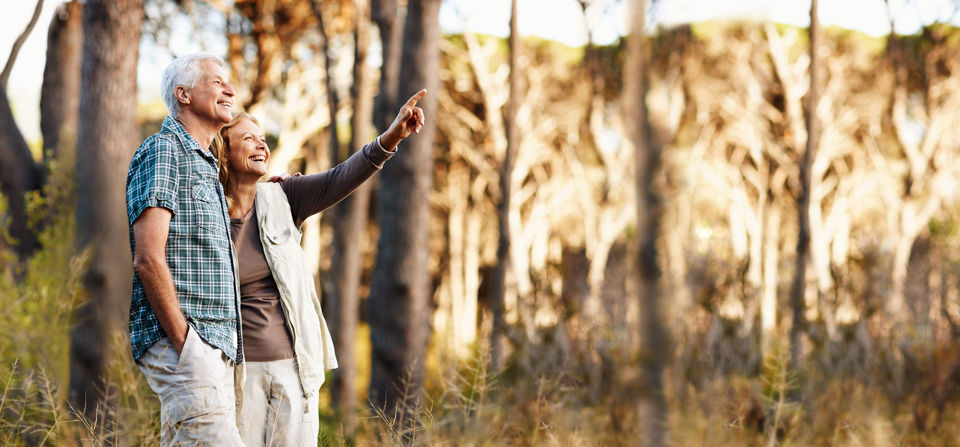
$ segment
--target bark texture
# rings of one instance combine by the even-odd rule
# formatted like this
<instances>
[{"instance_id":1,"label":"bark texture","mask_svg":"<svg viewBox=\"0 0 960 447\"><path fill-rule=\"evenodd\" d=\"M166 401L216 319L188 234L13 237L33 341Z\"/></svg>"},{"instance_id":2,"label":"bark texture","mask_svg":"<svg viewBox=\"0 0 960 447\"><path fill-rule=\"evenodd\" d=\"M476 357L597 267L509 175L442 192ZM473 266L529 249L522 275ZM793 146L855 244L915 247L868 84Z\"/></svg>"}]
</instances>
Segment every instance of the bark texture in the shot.
<instances>
[{"instance_id":1,"label":"bark texture","mask_svg":"<svg viewBox=\"0 0 960 447\"><path fill-rule=\"evenodd\" d=\"M28 146L14 119L5 88L0 85L0 189L7 204L8 223L7 228L13 240L0 242L5 244L10 243L20 260L26 259L37 247L36 234L29 228L25 196L28 192L38 190L43 184L43 174L39 165L35 162Z\"/></svg>"},{"instance_id":2,"label":"bark texture","mask_svg":"<svg viewBox=\"0 0 960 447\"><path fill-rule=\"evenodd\" d=\"M502 165L499 174L500 200L497 206L497 213L499 236L497 250L497 261L491 276L491 304L493 316L493 325L491 337L491 362L497 370L502 367L507 346L505 312L506 275L510 268L509 262L511 245L509 218L513 166L519 143L519 128L516 121L519 104L519 86L518 57L520 38L517 31L517 0L511 0L511 11L509 45L509 96L504 117L507 143Z\"/></svg>"},{"instance_id":3,"label":"bark texture","mask_svg":"<svg viewBox=\"0 0 960 447\"><path fill-rule=\"evenodd\" d=\"M396 0L371 0L371 18L377 25L381 41L382 55L383 62L379 84L379 92L375 100L374 113L374 124L382 132L392 123L397 102L400 61L403 39L402 14Z\"/></svg>"},{"instance_id":4,"label":"bark texture","mask_svg":"<svg viewBox=\"0 0 960 447\"><path fill-rule=\"evenodd\" d=\"M82 60L83 26L82 22L83 4L76 0L60 5L49 26L47 49L40 103L40 126L43 139L43 156L45 160L54 160L63 148L73 148L76 139Z\"/></svg>"},{"instance_id":5,"label":"bark texture","mask_svg":"<svg viewBox=\"0 0 960 447\"><path fill-rule=\"evenodd\" d=\"M641 371L638 386L643 392L638 405L638 445L649 446L660 446L665 444L667 428L667 407L664 391L663 375L670 351L668 334L661 315L660 272L657 245L660 234L660 225L663 209L660 191L655 179L660 167L661 149L653 139L646 99L649 88L646 48L645 24L646 0L634 0L633 5L632 27L628 42L628 51L624 69L625 86L624 91L631 139L635 150L637 202L637 259L635 276L638 280L637 297L640 311L641 353L640 357Z\"/></svg>"},{"instance_id":6,"label":"bark texture","mask_svg":"<svg viewBox=\"0 0 960 447\"><path fill-rule=\"evenodd\" d=\"M138 134L134 119L136 102L136 71L143 13L143 0L116 2L104 0L88 0L84 6L83 22L84 36L80 109L85 112L79 116L77 142L76 185L77 189L76 222L78 248L91 250L88 267L82 279L88 298L75 312L75 325L71 332L70 376L70 398L74 406L90 417L115 417L110 400L110 387L106 375L116 331L120 330L128 313L132 272L125 207L125 177L130 158L138 145Z\"/></svg>"},{"instance_id":7,"label":"bark texture","mask_svg":"<svg viewBox=\"0 0 960 447\"><path fill-rule=\"evenodd\" d=\"M819 20L817 14L818 0L812 0L810 15L811 22L809 28L810 50L810 85L805 106L807 140L799 164L800 192L797 198L798 232L794 277L791 285L790 300L793 317L790 338L791 360L793 365L799 365L802 353L800 344L803 331L806 284L806 269L810 256L810 241L811 165L816 153L821 133L817 107L819 103L821 83L820 69L821 61L817 51L821 41Z\"/></svg>"},{"instance_id":8,"label":"bark texture","mask_svg":"<svg viewBox=\"0 0 960 447\"><path fill-rule=\"evenodd\" d=\"M43 4L42 0L37 3L30 21L23 32L19 35L13 46L0 75L0 191L6 200L8 221L3 223L12 240L0 240L0 247L11 246L21 261L26 259L37 247L36 233L30 227L26 207L26 193L40 189L44 182L43 173L39 165L35 162L28 146L15 120L6 92L8 79L21 47L33 29L38 19Z\"/></svg>"},{"instance_id":9,"label":"bark texture","mask_svg":"<svg viewBox=\"0 0 960 447\"><path fill-rule=\"evenodd\" d=\"M405 140L398 149L399 153L382 171L378 207L380 234L370 296L366 308L371 330L372 352L372 367L369 397L372 405L398 417L397 421L401 427L409 427L405 418L417 404L425 350L430 330L428 321L432 288L427 268L429 249L429 204L427 197L432 187L434 158L433 143L436 130L436 110L439 93L439 35L438 17L440 0L413 0L408 3L400 77L400 98L406 98L422 88L428 89L428 94L419 104L425 111L426 122L420 133Z\"/></svg>"},{"instance_id":10,"label":"bark texture","mask_svg":"<svg viewBox=\"0 0 960 447\"><path fill-rule=\"evenodd\" d=\"M357 407L355 341L359 315L359 292L361 280L363 253L363 237L366 229L372 185L369 180L331 210L331 222L334 229L330 287L324 301L328 311L327 315L338 354L339 368L334 372L331 388L333 402L340 414L345 434L350 437L354 434L357 424L355 412ZM357 13L354 32L355 42L354 72L352 96L353 110L350 151L358 150L370 139L373 132L373 84L370 70L366 63L370 41L369 0L354 0Z\"/></svg>"}]
</instances>

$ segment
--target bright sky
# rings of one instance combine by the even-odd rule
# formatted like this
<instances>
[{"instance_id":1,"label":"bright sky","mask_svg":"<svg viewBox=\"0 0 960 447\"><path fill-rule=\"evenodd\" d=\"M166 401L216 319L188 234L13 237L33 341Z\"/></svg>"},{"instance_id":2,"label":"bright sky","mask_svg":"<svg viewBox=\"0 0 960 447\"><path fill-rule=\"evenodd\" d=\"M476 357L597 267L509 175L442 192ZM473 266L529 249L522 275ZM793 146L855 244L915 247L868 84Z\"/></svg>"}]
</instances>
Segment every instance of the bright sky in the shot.
<instances>
[{"instance_id":1,"label":"bright sky","mask_svg":"<svg viewBox=\"0 0 960 447\"><path fill-rule=\"evenodd\" d=\"M718 19L768 20L805 26L809 23L809 0L658 0L650 17L658 26ZM59 1L47 0L38 23L22 49L10 77L8 91L16 117L29 142L39 137L39 92L45 55L46 31ZM577 0L519 0L518 28L522 35L536 35L574 46L583 45L586 41L585 23ZM440 15L441 27L449 33L466 28L476 32L505 36L508 32L510 0L443 0ZM822 24L857 29L872 35L884 35L890 31L885 0L820 0L820 16ZM893 11L896 17L896 32L913 33L924 23L956 20L956 14L950 0L893 0ZM612 42L627 31L626 0L594 0L595 6L588 8L588 19L595 30L594 42L603 44ZM0 57L5 62L13 43L29 21L35 6L33 1L7 2L4 8L4 26L0 27ZM141 45L141 59L138 77L142 96L158 96L159 74L171 57L150 45ZM171 44L179 53L200 50L191 39L173 39ZM225 43L212 43L206 50L224 52Z\"/></svg>"}]
</instances>

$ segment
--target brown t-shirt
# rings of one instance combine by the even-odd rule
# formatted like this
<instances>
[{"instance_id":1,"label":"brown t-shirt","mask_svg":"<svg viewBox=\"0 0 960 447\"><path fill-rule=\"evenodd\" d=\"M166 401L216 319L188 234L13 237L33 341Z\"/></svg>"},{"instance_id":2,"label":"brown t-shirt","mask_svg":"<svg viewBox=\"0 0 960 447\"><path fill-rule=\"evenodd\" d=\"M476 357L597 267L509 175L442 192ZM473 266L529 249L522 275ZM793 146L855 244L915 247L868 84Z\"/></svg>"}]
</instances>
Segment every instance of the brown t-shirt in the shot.
<instances>
[{"instance_id":1,"label":"brown t-shirt","mask_svg":"<svg viewBox=\"0 0 960 447\"><path fill-rule=\"evenodd\" d=\"M231 218L231 238L234 244L238 261L238 275L241 297L242 332L245 360L262 362L293 358L294 354L292 340L285 323L277 286L266 260L259 234L259 228L255 210L251 209L243 219Z\"/></svg>"},{"instance_id":2,"label":"brown t-shirt","mask_svg":"<svg viewBox=\"0 0 960 447\"><path fill-rule=\"evenodd\" d=\"M241 296L242 340L246 360L261 362L285 359L294 357L292 338L286 325L277 285L267 263L260 238L258 220L255 209L251 209L243 219L231 218L231 238L234 244L238 262L238 276ZM291 214L296 225L301 225L306 218L332 206L347 196L372 175L377 172L394 153L384 151L377 141L369 144L342 163L323 173L289 178L281 183L291 208Z\"/></svg>"}]
</instances>

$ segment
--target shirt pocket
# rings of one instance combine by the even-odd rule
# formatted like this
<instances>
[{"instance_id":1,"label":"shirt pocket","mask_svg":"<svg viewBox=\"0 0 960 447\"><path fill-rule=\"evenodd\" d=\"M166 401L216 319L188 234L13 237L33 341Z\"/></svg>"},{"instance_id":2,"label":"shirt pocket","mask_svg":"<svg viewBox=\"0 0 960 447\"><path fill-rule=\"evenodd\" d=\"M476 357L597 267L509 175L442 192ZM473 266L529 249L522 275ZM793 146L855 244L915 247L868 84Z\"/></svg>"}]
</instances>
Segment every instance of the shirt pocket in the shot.
<instances>
[{"instance_id":1,"label":"shirt pocket","mask_svg":"<svg viewBox=\"0 0 960 447\"><path fill-rule=\"evenodd\" d=\"M195 215L198 226L211 231L225 231L222 213L220 211L219 197L215 189L210 184L203 182L192 185L192 196L195 202Z\"/></svg>"}]
</instances>

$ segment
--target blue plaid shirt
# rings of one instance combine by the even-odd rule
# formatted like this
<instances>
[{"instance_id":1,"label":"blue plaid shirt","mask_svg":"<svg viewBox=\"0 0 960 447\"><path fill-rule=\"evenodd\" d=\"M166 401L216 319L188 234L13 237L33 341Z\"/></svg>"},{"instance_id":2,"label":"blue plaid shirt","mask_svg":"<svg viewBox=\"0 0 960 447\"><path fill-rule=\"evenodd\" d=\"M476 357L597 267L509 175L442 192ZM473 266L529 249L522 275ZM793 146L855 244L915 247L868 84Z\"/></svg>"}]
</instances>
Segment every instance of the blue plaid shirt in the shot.
<instances>
[{"instance_id":1,"label":"blue plaid shirt","mask_svg":"<svg viewBox=\"0 0 960 447\"><path fill-rule=\"evenodd\" d=\"M240 305L235 256L229 237L229 217L223 189L218 180L218 164L212 154L189 135L180 123L168 116L163 122L161 130L144 141L133 156L127 175L126 200L130 229L131 251L135 246L132 224L147 207L164 207L172 212L166 248L166 260L171 272L180 306L188 323L200 337L238 363L243 360L240 332ZM136 360L157 341L166 336L148 301L141 279L135 273L129 324L133 355Z\"/></svg>"}]
</instances>

